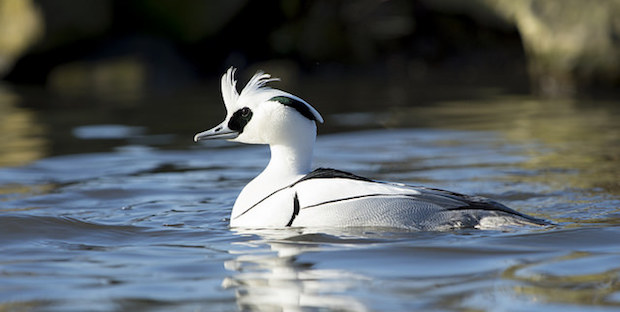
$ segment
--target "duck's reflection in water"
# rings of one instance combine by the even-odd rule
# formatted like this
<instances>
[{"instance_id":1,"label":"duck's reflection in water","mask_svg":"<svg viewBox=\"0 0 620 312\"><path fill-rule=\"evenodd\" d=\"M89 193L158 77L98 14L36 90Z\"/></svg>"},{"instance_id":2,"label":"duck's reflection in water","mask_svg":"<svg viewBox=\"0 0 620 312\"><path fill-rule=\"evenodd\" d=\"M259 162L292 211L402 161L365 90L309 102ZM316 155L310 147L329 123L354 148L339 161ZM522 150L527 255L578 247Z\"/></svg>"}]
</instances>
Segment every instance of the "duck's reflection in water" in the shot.
<instances>
[{"instance_id":1,"label":"duck's reflection in water","mask_svg":"<svg viewBox=\"0 0 620 312\"><path fill-rule=\"evenodd\" d=\"M338 238L324 234L310 234L298 232L277 230L271 231L264 230L254 231L236 231L243 235L253 235L257 238L240 243L242 248L235 259L225 262L226 269L237 273L223 280L223 288L235 288L239 309L243 311L303 311L312 310L367 311L366 305L355 298L346 294L370 278L346 270L316 268L315 263L299 260L300 255L337 247L328 242Z\"/></svg>"}]
</instances>

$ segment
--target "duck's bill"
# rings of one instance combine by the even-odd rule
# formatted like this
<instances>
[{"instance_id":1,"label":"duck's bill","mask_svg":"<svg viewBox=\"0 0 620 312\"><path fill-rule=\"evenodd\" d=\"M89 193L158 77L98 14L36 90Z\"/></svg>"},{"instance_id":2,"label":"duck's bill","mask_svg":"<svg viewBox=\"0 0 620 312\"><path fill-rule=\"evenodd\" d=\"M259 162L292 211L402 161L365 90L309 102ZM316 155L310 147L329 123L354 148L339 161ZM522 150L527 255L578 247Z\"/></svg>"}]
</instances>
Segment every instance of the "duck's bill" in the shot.
<instances>
[{"instance_id":1,"label":"duck's bill","mask_svg":"<svg viewBox=\"0 0 620 312\"><path fill-rule=\"evenodd\" d=\"M198 133L194 137L194 141L196 142L204 140L223 139L233 139L239 137L239 132L231 130L227 127L223 125L219 125L209 130Z\"/></svg>"}]
</instances>

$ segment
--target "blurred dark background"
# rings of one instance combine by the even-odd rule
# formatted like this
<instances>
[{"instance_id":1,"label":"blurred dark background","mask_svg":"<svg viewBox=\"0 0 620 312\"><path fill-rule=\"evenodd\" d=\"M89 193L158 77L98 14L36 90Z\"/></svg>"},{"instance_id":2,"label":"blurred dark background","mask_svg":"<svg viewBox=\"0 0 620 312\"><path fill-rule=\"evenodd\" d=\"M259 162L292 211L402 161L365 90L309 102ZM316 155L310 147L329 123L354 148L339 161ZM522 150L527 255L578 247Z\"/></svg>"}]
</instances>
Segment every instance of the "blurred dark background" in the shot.
<instances>
[{"instance_id":1,"label":"blurred dark background","mask_svg":"<svg viewBox=\"0 0 620 312\"><path fill-rule=\"evenodd\" d=\"M319 127L320 135L337 132L389 128L427 128L501 131L507 140L538 141L557 148L558 154L548 155L537 147L531 149L537 166L580 168L592 173L590 181L600 186L601 175L606 188L617 190L619 91L620 81L620 0L317 0L223 1L167 0L0 0L0 166L19 166L52 156L127 150L185 150L202 147L192 141L194 134L218 124L226 114L220 94L220 77L229 66L238 66L239 88L260 68L283 80L272 85L304 98L322 113L326 123Z\"/></svg>"},{"instance_id":2,"label":"blurred dark background","mask_svg":"<svg viewBox=\"0 0 620 312\"><path fill-rule=\"evenodd\" d=\"M435 81L448 85L476 85L501 87L517 93L530 93L553 97L563 97L613 91L620 85L620 1L607 0L425 0L362 0L358 1L332 0L307 1L299 0L250 1L244 0L208 1L194 0L0 0L0 78L15 86L41 86L58 93L168 92L197 85L202 81L219 77L229 66L238 66L249 75L258 68L273 72L285 79L293 79L301 74L322 77L341 77L370 76L378 80L398 80L431 84Z\"/></svg>"}]
</instances>

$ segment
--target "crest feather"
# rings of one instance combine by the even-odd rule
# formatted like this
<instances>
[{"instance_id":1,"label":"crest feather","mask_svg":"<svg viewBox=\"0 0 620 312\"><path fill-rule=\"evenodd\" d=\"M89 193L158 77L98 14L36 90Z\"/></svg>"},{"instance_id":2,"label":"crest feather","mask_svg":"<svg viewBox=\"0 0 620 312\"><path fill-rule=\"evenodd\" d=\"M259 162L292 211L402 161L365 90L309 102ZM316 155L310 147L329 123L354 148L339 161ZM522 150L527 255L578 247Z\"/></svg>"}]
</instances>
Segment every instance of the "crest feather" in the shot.
<instances>
[{"instance_id":1,"label":"crest feather","mask_svg":"<svg viewBox=\"0 0 620 312\"><path fill-rule=\"evenodd\" d=\"M241 92L241 96L252 94L260 89L267 90L272 88L264 87L267 83L281 80L278 78L271 78L271 75L263 72L264 71L258 71L250 80L246 85Z\"/></svg>"},{"instance_id":2,"label":"crest feather","mask_svg":"<svg viewBox=\"0 0 620 312\"><path fill-rule=\"evenodd\" d=\"M227 71L222 77L221 82L221 90L224 103L227 108L236 103L239 97L239 94L236 87L237 82L234 77L236 70L234 67L230 67Z\"/></svg>"}]
</instances>

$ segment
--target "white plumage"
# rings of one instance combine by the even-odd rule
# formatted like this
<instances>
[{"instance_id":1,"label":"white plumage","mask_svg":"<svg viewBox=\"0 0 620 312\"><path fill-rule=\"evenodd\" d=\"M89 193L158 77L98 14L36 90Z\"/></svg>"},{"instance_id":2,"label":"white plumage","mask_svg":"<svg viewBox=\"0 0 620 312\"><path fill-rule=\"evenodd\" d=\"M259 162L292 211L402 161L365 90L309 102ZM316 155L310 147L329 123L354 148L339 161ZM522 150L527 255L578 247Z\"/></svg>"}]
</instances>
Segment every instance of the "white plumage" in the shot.
<instances>
[{"instance_id":1,"label":"white plumage","mask_svg":"<svg viewBox=\"0 0 620 312\"><path fill-rule=\"evenodd\" d=\"M230 219L230 226L255 228L296 226L303 227L389 227L416 230L442 230L456 228L492 228L510 225L547 225L546 221L522 214L496 202L481 197L464 195L441 190L375 181L338 170L321 168L311 172L312 153L316 137L316 122L323 123L323 118L315 109L302 99L289 93L265 86L269 82L279 80L261 72L256 73L239 94L236 88L235 69L231 67L223 76L221 81L222 95L227 111L226 119L219 125L209 130L196 134L193 140L222 139L252 144L266 144L270 147L271 159L264 171L246 185L239 195L233 207Z\"/></svg>"}]
</instances>

